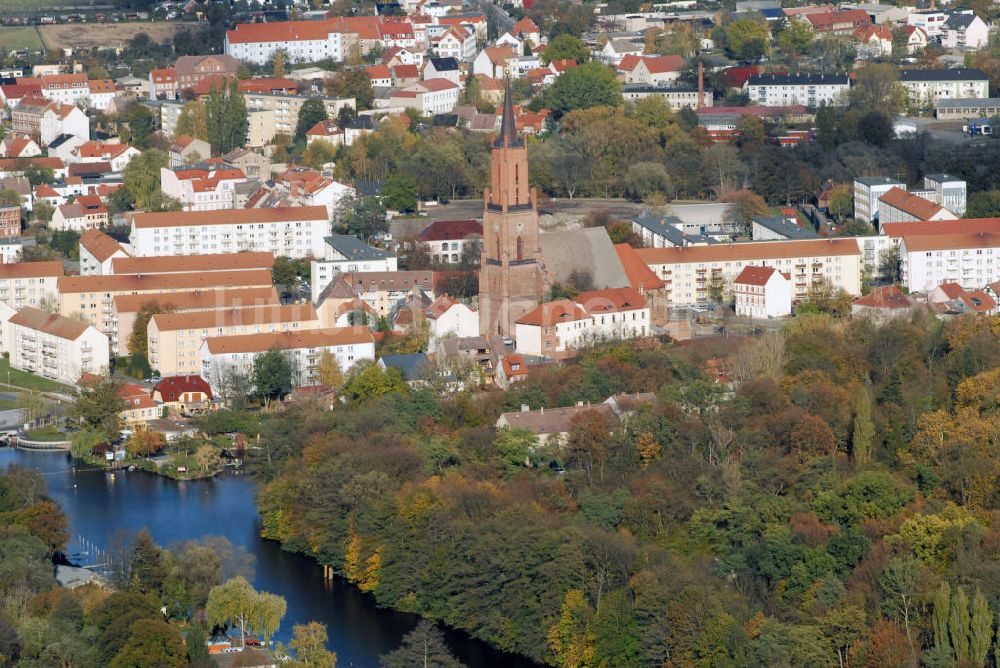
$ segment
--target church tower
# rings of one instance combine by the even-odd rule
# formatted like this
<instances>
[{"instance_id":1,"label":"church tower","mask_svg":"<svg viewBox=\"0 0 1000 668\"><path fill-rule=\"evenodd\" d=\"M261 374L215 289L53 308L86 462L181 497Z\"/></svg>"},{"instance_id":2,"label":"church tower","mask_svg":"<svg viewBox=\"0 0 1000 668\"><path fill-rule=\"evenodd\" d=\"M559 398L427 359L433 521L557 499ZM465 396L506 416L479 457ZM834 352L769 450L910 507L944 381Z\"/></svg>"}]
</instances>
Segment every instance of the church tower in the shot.
<instances>
[{"instance_id":1,"label":"church tower","mask_svg":"<svg viewBox=\"0 0 1000 668\"><path fill-rule=\"evenodd\" d=\"M514 337L514 322L541 302L543 285L540 261L537 194L529 185L527 149L523 140L517 134L508 78L506 84L501 127L492 149L491 187L484 191L483 239L481 261L479 302L480 334Z\"/></svg>"}]
</instances>

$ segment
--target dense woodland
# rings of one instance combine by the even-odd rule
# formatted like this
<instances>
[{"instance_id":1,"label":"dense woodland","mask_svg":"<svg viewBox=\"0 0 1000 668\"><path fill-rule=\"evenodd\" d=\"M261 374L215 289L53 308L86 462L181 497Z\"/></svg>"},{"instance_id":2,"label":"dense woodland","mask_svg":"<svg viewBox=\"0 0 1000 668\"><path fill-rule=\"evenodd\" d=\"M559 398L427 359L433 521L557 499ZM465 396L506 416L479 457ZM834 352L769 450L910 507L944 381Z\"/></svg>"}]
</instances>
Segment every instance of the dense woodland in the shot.
<instances>
[{"instance_id":1,"label":"dense woodland","mask_svg":"<svg viewBox=\"0 0 1000 668\"><path fill-rule=\"evenodd\" d=\"M350 404L328 412L308 405L267 417L220 413L206 420L206 429L260 431L260 448L248 463L264 482L259 497L264 535L333 567L385 605L416 612L547 664L562 666L981 666L997 662L994 620L1000 618L1000 459L996 450L1000 431L1000 319L965 317L944 323L920 313L882 326L820 315L798 318L779 334L638 351L622 343L588 350L577 362L534 372L527 382L508 392L438 394L433 389L411 390L371 367L349 375L342 392ZM659 398L618 426L591 412L576 420L564 443L538 448L528 433L493 429L499 413L522 405L556 407L641 390ZM718 358L724 360L734 388L717 381Z\"/></svg>"}]
</instances>

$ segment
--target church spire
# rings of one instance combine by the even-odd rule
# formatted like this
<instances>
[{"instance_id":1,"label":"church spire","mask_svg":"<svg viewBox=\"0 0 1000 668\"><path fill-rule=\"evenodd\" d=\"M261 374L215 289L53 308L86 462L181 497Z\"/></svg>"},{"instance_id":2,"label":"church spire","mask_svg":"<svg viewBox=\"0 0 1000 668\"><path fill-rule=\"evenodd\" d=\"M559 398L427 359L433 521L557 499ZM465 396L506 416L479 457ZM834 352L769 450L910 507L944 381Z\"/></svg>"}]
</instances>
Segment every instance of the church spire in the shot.
<instances>
[{"instance_id":1,"label":"church spire","mask_svg":"<svg viewBox=\"0 0 1000 668\"><path fill-rule=\"evenodd\" d=\"M505 90L500 132L495 142L495 147L518 147L522 145L521 141L517 133L510 86L510 79L509 75L505 75Z\"/></svg>"}]
</instances>

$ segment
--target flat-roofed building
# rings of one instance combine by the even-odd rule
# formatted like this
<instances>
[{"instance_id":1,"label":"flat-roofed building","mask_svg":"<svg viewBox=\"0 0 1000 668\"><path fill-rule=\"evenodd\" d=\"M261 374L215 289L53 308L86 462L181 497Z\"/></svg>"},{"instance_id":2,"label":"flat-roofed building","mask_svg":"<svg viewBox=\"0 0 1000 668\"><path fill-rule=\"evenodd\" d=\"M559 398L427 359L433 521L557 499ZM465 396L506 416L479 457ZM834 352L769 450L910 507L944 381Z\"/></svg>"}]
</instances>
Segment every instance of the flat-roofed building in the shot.
<instances>
[{"instance_id":1,"label":"flat-roofed building","mask_svg":"<svg viewBox=\"0 0 1000 668\"><path fill-rule=\"evenodd\" d=\"M55 290L58 295L59 313L66 316L78 316L93 324L106 335L112 336L116 328L113 303L114 298L123 295L133 295L159 293L180 293L231 288L270 288L272 284L271 272L263 269L258 270L207 272L172 274L140 274L97 276L67 276L59 278L56 282Z\"/></svg>"},{"instance_id":2,"label":"flat-roofed building","mask_svg":"<svg viewBox=\"0 0 1000 668\"><path fill-rule=\"evenodd\" d=\"M114 329L110 336L113 350L131 352L129 343L139 311L148 306L154 306L164 312L176 313L243 308L280 304L279 295L273 287L198 290L191 292L161 293L149 293L133 295L120 295L112 299L112 317Z\"/></svg>"},{"instance_id":3,"label":"flat-roofed building","mask_svg":"<svg viewBox=\"0 0 1000 668\"><path fill-rule=\"evenodd\" d=\"M64 275L63 263L59 261L5 263L0 265L0 300L16 309L20 309L27 306L38 307L46 302L55 303L58 295L57 280Z\"/></svg>"},{"instance_id":4,"label":"flat-roofed building","mask_svg":"<svg viewBox=\"0 0 1000 668\"><path fill-rule=\"evenodd\" d=\"M963 120L1000 117L1000 98L963 98L957 99L943 98L936 101L934 105L934 113L936 118L940 120Z\"/></svg>"},{"instance_id":5,"label":"flat-roofed building","mask_svg":"<svg viewBox=\"0 0 1000 668\"><path fill-rule=\"evenodd\" d=\"M906 185L898 180L880 176L854 178L854 217L865 222L874 223L879 213L878 204L880 197L893 188L899 188L906 191Z\"/></svg>"},{"instance_id":6,"label":"flat-roofed building","mask_svg":"<svg viewBox=\"0 0 1000 668\"><path fill-rule=\"evenodd\" d=\"M350 235L332 235L325 238L325 253L322 259L313 260L311 264L311 297L314 303L318 301L321 293L337 275L344 273L382 271L397 271L397 257L392 253L380 248L373 247Z\"/></svg>"},{"instance_id":7,"label":"flat-roofed building","mask_svg":"<svg viewBox=\"0 0 1000 668\"><path fill-rule=\"evenodd\" d=\"M696 304L713 302L713 293L729 285L747 265L770 266L790 275L792 283L792 298L796 301L805 298L810 288L825 284L853 295L859 295L861 291L861 251L856 239L829 239L734 243L676 248L635 249L638 255L663 281L666 298L670 304Z\"/></svg>"},{"instance_id":8,"label":"flat-roofed building","mask_svg":"<svg viewBox=\"0 0 1000 668\"><path fill-rule=\"evenodd\" d=\"M955 68L953 69L905 69L899 71L899 80L906 92L910 105L917 107L934 108L941 99L950 99L987 98L989 89L989 77L979 69L969 68Z\"/></svg>"},{"instance_id":9,"label":"flat-roofed building","mask_svg":"<svg viewBox=\"0 0 1000 668\"><path fill-rule=\"evenodd\" d=\"M326 207L321 206L264 208L209 211L138 213L133 216L130 239L136 257L171 255L192 255L260 251L293 258L322 257L325 251L325 238L330 232L330 221Z\"/></svg>"},{"instance_id":10,"label":"flat-roofed building","mask_svg":"<svg viewBox=\"0 0 1000 668\"><path fill-rule=\"evenodd\" d=\"M964 216L967 208L967 185L966 181L948 174L940 173L924 175L924 189L935 191L935 201L960 217Z\"/></svg>"},{"instance_id":11,"label":"flat-roofed building","mask_svg":"<svg viewBox=\"0 0 1000 668\"><path fill-rule=\"evenodd\" d=\"M106 373L110 363L110 352L108 339L94 327L80 321L26 306L10 316L3 324L4 349L8 352L12 368L33 373L65 384L75 384L83 373Z\"/></svg>"},{"instance_id":12,"label":"flat-roofed building","mask_svg":"<svg viewBox=\"0 0 1000 668\"><path fill-rule=\"evenodd\" d=\"M956 283L967 289L979 289L1000 279L1000 232L962 232L935 234L903 234L900 244L900 258L902 281L912 292L929 292L938 286L947 283Z\"/></svg>"},{"instance_id":13,"label":"flat-roofed building","mask_svg":"<svg viewBox=\"0 0 1000 668\"><path fill-rule=\"evenodd\" d=\"M150 320L147 330L147 345L150 364L163 375L198 373L201 366L199 351L204 340L212 337L304 331L321 327L315 309L311 304L279 304L245 308L193 312L156 314Z\"/></svg>"},{"instance_id":14,"label":"flat-roofed building","mask_svg":"<svg viewBox=\"0 0 1000 668\"><path fill-rule=\"evenodd\" d=\"M269 350L276 349L282 351L289 359L293 368L292 381L293 388L314 385L318 382L317 367L323 352L330 352L342 370L346 370L359 361L375 359L374 339L370 329L363 326L341 328L211 337L201 344L201 376L208 380L216 394L225 394L221 391L231 373L250 374L257 356Z\"/></svg>"}]
</instances>

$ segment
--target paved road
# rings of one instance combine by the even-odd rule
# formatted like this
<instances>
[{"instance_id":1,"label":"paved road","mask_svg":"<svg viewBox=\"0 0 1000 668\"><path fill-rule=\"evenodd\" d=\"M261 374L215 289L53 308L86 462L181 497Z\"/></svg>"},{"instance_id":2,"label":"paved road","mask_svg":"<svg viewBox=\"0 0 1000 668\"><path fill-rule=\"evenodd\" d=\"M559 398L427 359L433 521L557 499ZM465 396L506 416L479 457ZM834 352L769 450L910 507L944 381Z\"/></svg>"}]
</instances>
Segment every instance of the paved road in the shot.
<instances>
[{"instance_id":1,"label":"paved road","mask_svg":"<svg viewBox=\"0 0 1000 668\"><path fill-rule=\"evenodd\" d=\"M567 199L557 199L551 200L551 205L541 207L542 213L566 213L576 215L584 215L596 209L607 209L612 216L623 217L643 212L644 204L621 199L602 199L578 198L573 200ZM429 220L448 220L468 218L481 218L483 210L483 203L481 199L473 200L454 200L447 204L427 208Z\"/></svg>"}]
</instances>

